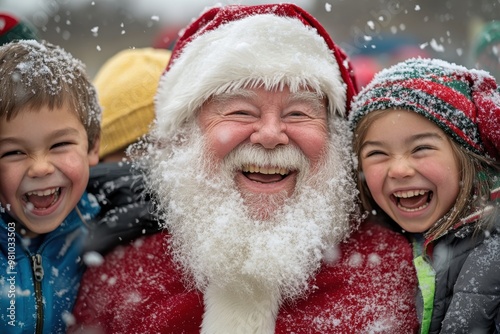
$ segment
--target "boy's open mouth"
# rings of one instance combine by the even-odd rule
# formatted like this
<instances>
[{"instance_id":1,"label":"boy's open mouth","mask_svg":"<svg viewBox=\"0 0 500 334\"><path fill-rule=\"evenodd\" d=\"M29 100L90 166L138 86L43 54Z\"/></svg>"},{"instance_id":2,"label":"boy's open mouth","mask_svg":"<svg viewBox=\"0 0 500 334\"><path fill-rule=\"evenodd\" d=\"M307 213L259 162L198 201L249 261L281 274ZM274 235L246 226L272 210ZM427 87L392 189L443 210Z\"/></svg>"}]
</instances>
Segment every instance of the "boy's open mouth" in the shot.
<instances>
[{"instance_id":1,"label":"boy's open mouth","mask_svg":"<svg viewBox=\"0 0 500 334\"><path fill-rule=\"evenodd\" d=\"M245 165L242 169L242 173L249 179L256 182L267 183L278 182L282 180L287 177L290 171L284 168L274 167L265 167L254 165Z\"/></svg>"},{"instance_id":2,"label":"boy's open mouth","mask_svg":"<svg viewBox=\"0 0 500 334\"><path fill-rule=\"evenodd\" d=\"M59 186L55 188L48 189L41 191L32 191L27 193L23 196L23 200L27 203L30 203L34 209L44 209L48 208L54 204L58 200L61 190Z\"/></svg>"},{"instance_id":3,"label":"boy's open mouth","mask_svg":"<svg viewBox=\"0 0 500 334\"><path fill-rule=\"evenodd\" d=\"M428 190L412 190L408 191L400 191L393 193L393 199L396 204L398 208L404 211L411 212L421 210L426 208L429 204L433 196L433 192Z\"/></svg>"}]
</instances>

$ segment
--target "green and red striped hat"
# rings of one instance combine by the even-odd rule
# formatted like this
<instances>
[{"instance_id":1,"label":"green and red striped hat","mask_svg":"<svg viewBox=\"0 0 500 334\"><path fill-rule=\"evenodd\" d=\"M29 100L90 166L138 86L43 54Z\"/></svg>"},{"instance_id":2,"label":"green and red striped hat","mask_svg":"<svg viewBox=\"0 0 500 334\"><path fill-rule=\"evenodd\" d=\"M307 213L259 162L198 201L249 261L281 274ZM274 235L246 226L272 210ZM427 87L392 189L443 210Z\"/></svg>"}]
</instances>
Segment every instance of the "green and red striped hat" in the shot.
<instances>
[{"instance_id":1,"label":"green and red striped hat","mask_svg":"<svg viewBox=\"0 0 500 334\"><path fill-rule=\"evenodd\" d=\"M40 40L34 28L26 23L20 20L16 17L12 15L5 13L0 12L0 45L8 43L15 40Z\"/></svg>"},{"instance_id":2,"label":"green and red striped hat","mask_svg":"<svg viewBox=\"0 0 500 334\"><path fill-rule=\"evenodd\" d=\"M432 121L461 145L478 154L487 155L498 160L500 156L500 92L494 78L488 72L472 69L437 59L412 58L397 64L376 74L372 81L354 98L349 117L351 128L354 129L361 118L372 111L394 108L414 111Z\"/></svg>"}]
</instances>

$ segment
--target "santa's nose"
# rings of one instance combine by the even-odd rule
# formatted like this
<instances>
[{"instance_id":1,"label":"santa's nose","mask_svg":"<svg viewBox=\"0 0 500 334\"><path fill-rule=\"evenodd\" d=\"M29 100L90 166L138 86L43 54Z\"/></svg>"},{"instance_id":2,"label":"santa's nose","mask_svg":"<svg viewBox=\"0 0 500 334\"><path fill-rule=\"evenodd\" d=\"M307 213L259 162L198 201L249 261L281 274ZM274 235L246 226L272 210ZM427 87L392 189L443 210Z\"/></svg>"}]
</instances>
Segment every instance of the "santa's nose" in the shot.
<instances>
[{"instance_id":1,"label":"santa's nose","mask_svg":"<svg viewBox=\"0 0 500 334\"><path fill-rule=\"evenodd\" d=\"M272 149L279 145L285 145L289 143L289 139L286 133L286 125L279 116L275 115L269 116L269 115L262 118L254 127L254 132L250 138L251 142L255 144L259 144L268 149Z\"/></svg>"}]
</instances>

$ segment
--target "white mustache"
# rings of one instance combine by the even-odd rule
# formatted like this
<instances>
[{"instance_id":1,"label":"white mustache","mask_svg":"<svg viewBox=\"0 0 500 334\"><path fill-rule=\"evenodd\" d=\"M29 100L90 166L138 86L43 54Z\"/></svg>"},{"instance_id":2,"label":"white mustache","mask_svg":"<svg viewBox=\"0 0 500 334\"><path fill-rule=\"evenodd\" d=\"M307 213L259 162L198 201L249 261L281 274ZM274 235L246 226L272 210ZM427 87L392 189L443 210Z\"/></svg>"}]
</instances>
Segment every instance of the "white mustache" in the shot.
<instances>
[{"instance_id":1,"label":"white mustache","mask_svg":"<svg viewBox=\"0 0 500 334\"><path fill-rule=\"evenodd\" d=\"M309 161L307 158L298 147L289 145L285 146L279 146L271 150L265 148L259 145L245 144L236 148L228 154L223 163L224 167L231 171L240 170L245 166L252 165L267 167L272 167L280 169L304 171L309 168Z\"/></svg>"}]
</instances>

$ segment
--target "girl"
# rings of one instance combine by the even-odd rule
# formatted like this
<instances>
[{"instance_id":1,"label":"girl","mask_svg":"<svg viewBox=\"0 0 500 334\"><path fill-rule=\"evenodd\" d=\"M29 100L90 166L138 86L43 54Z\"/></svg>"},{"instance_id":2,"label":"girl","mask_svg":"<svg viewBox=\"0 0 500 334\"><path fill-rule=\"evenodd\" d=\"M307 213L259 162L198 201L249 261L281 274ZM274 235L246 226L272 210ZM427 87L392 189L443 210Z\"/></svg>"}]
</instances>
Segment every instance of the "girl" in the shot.
<instances>
[{"instance_id":1,"label":"girl","mask_svg":"<svg viewBox=\"0 0 500 334\"><path fill-rule=\"evenodd\" d=\"M414 261L419 281L419 296L417 301L422 333L497 333L500 329L500 221L498 212L500 140L500 95L494 78L484 71L472 70L440 60L430 59L411 59L379 72L354 100L349 118L354 133L353 146L358 159L358 184L363 205L371 214L397 225L406 232L414 247Z\"/></svg>"}]
</instances>

